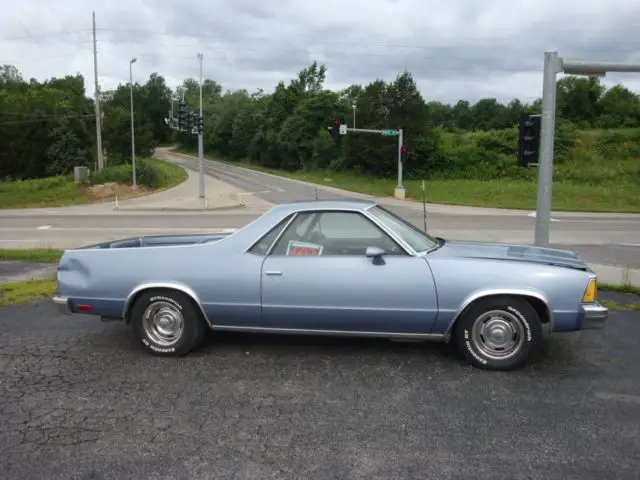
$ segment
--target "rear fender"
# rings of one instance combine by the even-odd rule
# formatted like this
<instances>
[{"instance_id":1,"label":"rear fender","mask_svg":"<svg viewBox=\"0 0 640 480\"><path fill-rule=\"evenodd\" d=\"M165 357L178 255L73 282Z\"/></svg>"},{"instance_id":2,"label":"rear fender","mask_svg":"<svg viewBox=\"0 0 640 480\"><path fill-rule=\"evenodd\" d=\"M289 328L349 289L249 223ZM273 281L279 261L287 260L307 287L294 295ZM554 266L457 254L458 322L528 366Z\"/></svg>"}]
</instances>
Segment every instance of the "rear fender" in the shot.
<instances>
[{"instance_id":1,"label":"rear fender","mask_svg":"<svg viewBox=\"0 0 640 480\"><path fill-rule=\"evenodd\" d=\"M134 288L128 295L123 308L123 318L128 325L131 320L129 316L130 310L137 298L145 291L159 289L179 291L190 297L202 315L205 321L211 329L212 324L203 308L199 298L195 291L186 285L180 283L166 282L153 282L151 283L145 283Z\"/></svg>"}]
</instances>

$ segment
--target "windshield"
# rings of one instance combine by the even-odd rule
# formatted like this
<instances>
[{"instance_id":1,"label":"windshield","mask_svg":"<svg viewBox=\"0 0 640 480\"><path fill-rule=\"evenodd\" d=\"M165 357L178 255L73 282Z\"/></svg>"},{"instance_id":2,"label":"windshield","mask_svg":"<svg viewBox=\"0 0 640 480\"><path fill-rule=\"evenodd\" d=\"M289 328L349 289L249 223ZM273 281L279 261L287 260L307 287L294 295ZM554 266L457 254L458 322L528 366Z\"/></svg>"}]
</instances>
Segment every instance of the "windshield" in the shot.
<instances>
[{"instance_id":1,"label":"windshield","mask_svg":"<svg viewBox=\"0 0 640 480\"><path fill-rule=\"evenodd\" d=\"M368 212L377 219L385 224L417 252L427 251L439 246L440 242L435 238L425 233L421 230L398 216L380 206L376 206L368 209Z\"/></svg>"}]
</instances>

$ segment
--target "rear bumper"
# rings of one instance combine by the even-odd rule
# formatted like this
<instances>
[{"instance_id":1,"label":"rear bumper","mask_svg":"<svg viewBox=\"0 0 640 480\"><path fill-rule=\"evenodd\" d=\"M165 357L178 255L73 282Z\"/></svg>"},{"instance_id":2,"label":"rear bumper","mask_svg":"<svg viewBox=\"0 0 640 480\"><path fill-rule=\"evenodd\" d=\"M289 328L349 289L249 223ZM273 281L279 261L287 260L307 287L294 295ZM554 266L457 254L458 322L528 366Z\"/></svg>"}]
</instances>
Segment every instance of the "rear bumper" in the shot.
<instances>
[{"instance_id":1,"label":"rear bumper","mask_svg":"<svg viewBox=\"0 0 640 480\"><path fill-rule=\"evenodd\" d=\"M604 328L609 312L608 308L596 302L597 303L582 305L582 310L581 329L600 329Z\"/></svg>"},{"instance_id":2,"label":"rear bumper","mask_svg":"<svg viewBox=\"0 0 640 480\"><path fill-rule=\"evenodd\" d=\"M62 314L69 315L72 313L70 307L69 300L67 297L59 296L53 296L52 301L57 308L60 313Z\"/></svg>"}]
</instances>

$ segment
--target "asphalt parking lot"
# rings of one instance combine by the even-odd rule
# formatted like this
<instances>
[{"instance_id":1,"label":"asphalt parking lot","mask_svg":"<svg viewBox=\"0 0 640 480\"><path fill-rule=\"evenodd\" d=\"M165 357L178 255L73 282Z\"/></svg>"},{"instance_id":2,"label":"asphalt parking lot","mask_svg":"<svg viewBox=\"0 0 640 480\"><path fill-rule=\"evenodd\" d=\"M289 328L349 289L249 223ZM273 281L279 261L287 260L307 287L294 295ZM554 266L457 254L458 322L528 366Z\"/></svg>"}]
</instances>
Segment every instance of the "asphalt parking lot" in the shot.
<instances>
[{"instance_id":1,"label":"asphalt parking lot","mask_svg":"<svg viewBox=\"0 0 640 480\"><path fill-rule=\"evenodd\" d=\"M534 366L515 373L486 372L467 367L447 346L370 340L261 336L229 334L208 338L198 351L182 359L159 359L141 352L128 327L120 323L101 323L96 317L59 317L46 301L31 305L0 310L0 467L2 479L361 479L618 479L637 479L640 468L640 312L613 312L606 330L557 335Z\"/></svg>"}]
</instances>

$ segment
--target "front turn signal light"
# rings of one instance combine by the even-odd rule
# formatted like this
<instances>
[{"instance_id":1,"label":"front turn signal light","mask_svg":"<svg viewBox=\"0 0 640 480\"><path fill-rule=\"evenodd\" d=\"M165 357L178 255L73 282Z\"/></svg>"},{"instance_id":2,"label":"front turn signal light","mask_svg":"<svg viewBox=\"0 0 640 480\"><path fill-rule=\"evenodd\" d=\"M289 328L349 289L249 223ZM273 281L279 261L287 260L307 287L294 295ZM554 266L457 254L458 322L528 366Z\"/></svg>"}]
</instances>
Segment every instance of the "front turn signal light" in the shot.
<instances>
[{"instance_id":1,"label":"front turn signal light","mask_svg":"<svg viewBox=\"0 0 640 480\"><path fill-rule=\"evenodd\" d=\"M596 301L597 293L597 279L595 278L590 279L590 280L583 296L583 303L592 303Z\"/></svg>"}]
</instances>

